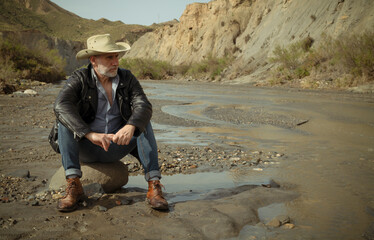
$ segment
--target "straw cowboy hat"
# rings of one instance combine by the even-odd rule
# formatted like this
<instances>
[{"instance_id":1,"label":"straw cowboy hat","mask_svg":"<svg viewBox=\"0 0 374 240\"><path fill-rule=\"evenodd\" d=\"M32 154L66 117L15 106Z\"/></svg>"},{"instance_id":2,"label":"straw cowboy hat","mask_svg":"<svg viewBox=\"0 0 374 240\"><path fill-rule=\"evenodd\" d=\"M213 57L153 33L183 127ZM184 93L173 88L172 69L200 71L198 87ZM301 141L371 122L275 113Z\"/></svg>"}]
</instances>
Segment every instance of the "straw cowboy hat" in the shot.
<instances>
[{"instance_id":1,"label":"straw cowboy hat","mask_svg":"<svg viewBox=\"0 0 374 240\"><path fill-rule=\"evenodd\" d=\"M131 49L130 45L124 42L119 42L115 43L112 39L110 35L111 34L105 34L103 35L96 35L91 37L87 39L87 49L82 50L77 53L76 58L79 59L86 59L90 57L91 56L103 54L108 53L119 53L119 56L122 57L126 51L130 50Z\"/></svg>"}]
</instances>

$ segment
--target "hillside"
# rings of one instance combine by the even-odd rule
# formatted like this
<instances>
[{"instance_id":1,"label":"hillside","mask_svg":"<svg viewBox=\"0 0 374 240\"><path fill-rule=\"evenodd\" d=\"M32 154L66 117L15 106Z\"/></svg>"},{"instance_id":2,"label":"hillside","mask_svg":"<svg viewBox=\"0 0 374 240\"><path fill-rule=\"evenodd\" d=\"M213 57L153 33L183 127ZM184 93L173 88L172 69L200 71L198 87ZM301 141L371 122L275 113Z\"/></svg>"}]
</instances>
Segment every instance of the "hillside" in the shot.
<instances>
[{"instance_id":1,"label":"hillside","mask_svg":"<svg viewBox=\"0 0 374 240\"><path fill-rule=\"evenodd\" d=\"M82 18L62 8L48 0L13 0L11 1L0 1L0 30L5 31L36 30L53 37L68 40L85 42L88 37L98 33L109 33L117 40L121 39L132 43L145 33L154 30L152 26L131 25L125 24L120 21L113 22L106 19L101 19L96 21Z\"/></svg>"},{"instance_id":2,"label":"hillside","mask_svg":"<svg viewBox=\"0 0 374 240\"><path fill-rule=\"evenodd\" d=\"M240 83L253 82L260 82L269 77L269 71L274 66L268 61L273 55L274 49L278 46L287 46L307 38L311 39L315 46L324 44L323 35L328 35L335 39L350 33L358 34L374 30L374 5L371 0L336 0L332 1L308 0L285 0L281 1L265 0L213 0L208 3L197 3L188 5L178 23L166 25L152 32L147 33L134 43L131 50L125 56L129 58L148 58L165 61L176 64L189 64L213 57L220 58L229 56L233 60L221 75L222 79Z\"/></svg>"}]
</instances>

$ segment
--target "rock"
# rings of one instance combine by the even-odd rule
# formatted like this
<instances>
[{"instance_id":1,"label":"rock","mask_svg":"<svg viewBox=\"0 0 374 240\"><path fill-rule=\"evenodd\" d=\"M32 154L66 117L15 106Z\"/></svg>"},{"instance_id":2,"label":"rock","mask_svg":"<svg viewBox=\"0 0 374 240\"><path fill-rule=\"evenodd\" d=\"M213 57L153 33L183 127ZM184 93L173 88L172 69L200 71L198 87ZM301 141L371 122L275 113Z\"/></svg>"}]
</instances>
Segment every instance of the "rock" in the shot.
<instances>
[{"instance_id":1,"label":"rock","mask_svg":"<svg viewBox=\"0 0 374 240\"><path fill-rule=\"evenodd\" d=\"M98 209L100 212L106 212L107 210L107 208L103 206L100 206L99 204Z\"/></svg>"},{"instance_id":2,"label":"rock","mask_svg":"<svg viewBox=\"0 0 374 240\"><path fill-rule=\"evenodd\" d=\"M127 198L123 199L121 199L120 203L121 201L121 205L130 205L132 202L132 200Z\"/></svg>"},{"instance_id":3,"label":"rock","mask_svg":"<svg viewBox=\"0 0 374 240\"><path fill-rule=\"evenodd\" d=\"M11 94L16 91L16 87L12 85L6 84L4 81L0 80L0 94Z\"/></svg>"},{"instance_id":4,"label":"rock","mask_svg":"<svg viewBox=\"0 0 374 240\"><path fill-rule=\"evenodd\" d=\"M90 197L91 196L100 195L100 196L105 193L105 192L101 184L97 183L93 183L91 184L90 184L83 186L84 191L86 196Z\"/></svg>"},{"instance_id":5,"label":"rock","mask_svg":"<svg viewBox=\"0 0 374 240\"><path fill-rule=\"evenodd\" d=\"M295 228L295 225L290 223L288 223L284 225L283 224L282 228L287 229L291 229Z\"/></svg>"},{"instance_id":6,"label":"rock","mask_svg":"<svg viewBox=\"0 0 374 240\"><path fill-rule=\"evenodd\" d=\"M119 189L123 186L127 184L128 180L128 170L126 165L122 162L118 161L113 163L98 163L82 164L81 169L83 173L81 180L83 186L88 185L93 183L97 183L101 185L102 189L107 193L113 192ZM60 167L56 173L52 176L49 186L49 190L57 190L66 186L65 176L63 167Z\"/></svg>"},{"instance_id":7,"label":"rock","mask_svg":"<svg viewBox=\"0 0 374 240\"><path fill-rule=\"evenodd\" d=\"M267 226L276 228L281 226L281 223L278 219L274 218L265 225Z\"/></svg>"},{"instance_id":8,"label":"rock","mask_svg":"<svg viewBox=\"0 0 374 240\"><path fill-rule=\"evenodd\" d=\"M276 217L277 221L278 219L282 226L283 225L287 223L290 223L290 217L286 215L280 215Z\"/></svg>"},{"instance_id":9,"label":"rock","mask_svg":"<svg viewBox=\"0 0 374 240\"><path fill-rule=\"evenodd\" d=\"M268 184L262 184L263 187L272 188L278 188L281 186L277 183L272 179L271 179Z\"/></svg>"},{"instance_id":10,"label":"rock","mask_svg":"<svg viewBox=\"0 0 374 240\"><path fill-rule=\"evenodd\" d=\"M27 95L35 96L39 94L34 90L30 89L26 89L23 93Z\"/></svg>"},{"instance_id":11,"label":"rock","mask_svg":"<svg viewBox=\"0 0 374 240\"><path fill-rule=\"evenodd\" d=\"M29 170L22 169L18 169L20 170L17 170L9 174L8 176L13 177L25 178L29 178L30 177L30 173Z\"/></svg>"},{"instance_id":12,"label":"rock","mask_svg":"<svg viewBox=\"0 0 374 240\"><path fill-rule=\"evenodd\" d=\"M60 193L57 193L52 195L52 199L55 200L62 198L64 196Z\"/></svg>"},{"instance_id":13,"label":"rock","mask_svg":"<svg viewBox=\"0 0 374 240\"><path fill-rule=\"evenodd\" d=\"M290 219L289 216L285 215L278 215L278 216L274 218L266 224L267 226L272 227L279 227L288 223L290 223Z\"/></svg>"}]
</instances>

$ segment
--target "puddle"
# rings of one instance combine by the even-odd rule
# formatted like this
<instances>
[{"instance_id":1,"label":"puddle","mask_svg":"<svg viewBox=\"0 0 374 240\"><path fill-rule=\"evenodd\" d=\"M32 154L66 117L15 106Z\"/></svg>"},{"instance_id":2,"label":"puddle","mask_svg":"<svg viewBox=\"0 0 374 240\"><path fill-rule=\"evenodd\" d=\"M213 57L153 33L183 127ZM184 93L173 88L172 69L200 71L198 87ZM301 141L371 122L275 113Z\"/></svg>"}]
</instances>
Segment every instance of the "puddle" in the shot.
<instances>
[{"instance_id":1,"label":"puddle","mask_svg":"<svg viewBox=\"0 0 374 240\"><path fill-rule=\"evenodd\" d=\"M203 172L191 174L180 174L162 177L162 183L165 187L166 198L170 204L178 202L203 199L215 190L232 188L247 185L255 185L268 184L271 180L267 174L255 172L256 171L247 172L244 174L232 171L225 171L223 172ZM123 188L139 188L146 189L146 182L143 175L139 175L137 176L130 176L128 184Z\"/></svg>"}]
</instances>

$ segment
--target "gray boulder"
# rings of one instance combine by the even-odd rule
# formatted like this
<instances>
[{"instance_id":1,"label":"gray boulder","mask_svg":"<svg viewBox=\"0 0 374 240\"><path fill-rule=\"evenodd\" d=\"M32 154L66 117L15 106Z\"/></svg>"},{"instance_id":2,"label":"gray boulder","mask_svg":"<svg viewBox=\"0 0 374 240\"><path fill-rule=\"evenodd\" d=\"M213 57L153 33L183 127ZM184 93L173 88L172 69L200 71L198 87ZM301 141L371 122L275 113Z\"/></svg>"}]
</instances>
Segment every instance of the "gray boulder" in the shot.
<instances>
[{"instance_id":1,"label":"gray boulder","mask_svg":"<svg viewBox=\"0 0 374 240\"><path fill-rule=\"evenodd\" d=\"M103 189L106 193L110 193L115 191L119 189L123 186L127 184L128 180L128 170L127 166L122 162L118 161L113 163L99 163L81 164L81 169L83 173L81 180L83 186L88 185L93 183L97 183L101 185ZM60 167L57 171L52 177L49 186L49 190L57 190L62 187L65 187L66 185L65 175L63 167Z\"/></svg>"}]
</instances>

